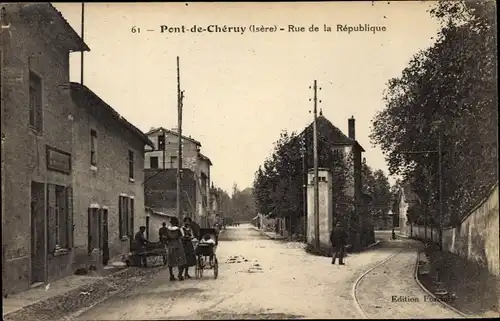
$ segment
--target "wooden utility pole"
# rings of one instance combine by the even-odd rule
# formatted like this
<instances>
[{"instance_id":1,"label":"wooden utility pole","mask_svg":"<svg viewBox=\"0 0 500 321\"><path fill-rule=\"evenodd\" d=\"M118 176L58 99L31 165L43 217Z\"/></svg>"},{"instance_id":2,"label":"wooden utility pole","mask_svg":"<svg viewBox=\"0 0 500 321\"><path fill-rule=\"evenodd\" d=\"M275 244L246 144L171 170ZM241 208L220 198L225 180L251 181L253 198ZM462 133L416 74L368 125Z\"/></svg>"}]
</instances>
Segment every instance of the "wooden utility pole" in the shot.
<instances>
[{"instance_id":1,"label":"wooden utility pole","mask_svg":"<svg viewBox=\"0 0 500 321\"><path fill-rule=\"evenodd\" d=\"M317 121L317 82L318 81L314 80L314 99L314 108L313 112L314 116L313 129L313 138L314 160L314 207L315 229L315 239L316 247L319 251L320 247L320 243L319 220L319 191L318 154L318 144Z\"/></svg>"},{"instance_id":2,"label":"wooden utility pole","mask_svg":"<svg viewBox=\"0 0 500 321\"><path fill-rule=\"evenodd\" d=\"M81 56L81 62L80 66L81 70L81 84L83 87L84 81L84 49L85 45L84 38L84 2L82 2L81 7L81 37L82 41Z\"/></svg>"},{"instance_id":3,"label":"wooden utility pole","mask_svg":"<svg viewBox=\"0 0 500 321\"><path fill-rule=\"evenodd\" d=\"M438 135L438 154L439 188L439 216L440 216L439 220L440 240L439 244L441 252L443 249L443 223L444 219L443 214L443 184L442 161L442 127L440 123L439 122Z\"/></svg>"},{"instance_id":4,"label":"wooden utility pole","mask_svg":"<svg viewBox=\"0 0 500 321\"><path fill-rule=\"evenodd\" d=\"M304 231L303 229L304 236L304 240L307 241L307 165L306 158L307 154L306 141L306 135L304 132L304 135L302 143L302 168L303 174L302 172L303 182L303 202L304 224Z\"/></svg>"},{"instance_id":5,"label":"wooden utility pole","mask_svg":"<svg viewBox=\"0 0 500 321\"><path fill-rule=\"evenodd\" d=\"M177 197L176 201L177 209L177 216L180 220L182 213L181 204L181 182L182 160L182 117L183 99L184 95L182 90L181 92L180 81L180 74L179 57L177 57L177 80L178 102L178 127L177 131L178 139L177 167Z\"/></svg>"}]
</instances>

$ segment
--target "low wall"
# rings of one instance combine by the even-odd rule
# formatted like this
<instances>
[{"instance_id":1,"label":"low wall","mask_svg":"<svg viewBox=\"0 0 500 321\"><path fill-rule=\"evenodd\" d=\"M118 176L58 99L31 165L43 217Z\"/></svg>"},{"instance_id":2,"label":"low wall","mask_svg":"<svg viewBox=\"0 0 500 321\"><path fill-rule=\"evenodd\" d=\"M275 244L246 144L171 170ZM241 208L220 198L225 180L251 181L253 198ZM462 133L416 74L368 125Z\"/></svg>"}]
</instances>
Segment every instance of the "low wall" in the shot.
<instances>
[{"instance_id":1,"label":"low wall","mask_svg":"<svg viewBox=\"0 0 500 321\"><path fill-rule=\"evenodd\" d=\"M494 275L499 276L499 216L499 192L497 183L490 194L467 216L461 222L460 226L453 228L447 228L443 230L443 249L476 262L487 268ZM439 242L439 229L427 227L427 235L424 226L408 225L407 235L415 239L431 241L438 244Z\"/></svg>"}]
</instances>

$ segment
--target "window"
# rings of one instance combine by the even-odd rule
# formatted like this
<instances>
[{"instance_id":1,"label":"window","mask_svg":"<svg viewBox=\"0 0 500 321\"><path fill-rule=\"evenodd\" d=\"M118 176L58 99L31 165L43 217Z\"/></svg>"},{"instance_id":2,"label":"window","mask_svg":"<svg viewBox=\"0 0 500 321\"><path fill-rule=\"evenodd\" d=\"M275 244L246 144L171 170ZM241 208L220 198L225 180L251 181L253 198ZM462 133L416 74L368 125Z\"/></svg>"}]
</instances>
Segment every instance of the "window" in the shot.
<instances>
[{"instance_id":1,"label":"window","mask_svg":"<svg viewBox=\"0 0 500 321\"><path fill-rule=\"evenodd\" d=\"M42 104L42 81L40 77L34 73L35 72L30 71L29 76L29 106L30 110L29 115L29 120L30 126L38 132L41 132L43 123L42 120L42 113L43 109Z\"/></svg>"},{"instance_id":2,"label":"window","mask_svg":"<svg viewBox=\"0 0 500 321\"><path fill-rule=\"evenodd\" d=\"M119 234L122 239L128 236L133 237L135 204L134 199L126 196L119 196Z\"/></svg>"},{"instance_id":3,"label":"window","mask_svg":"<svg viewBox=\"0 0 500 321\"><path fill-rule=\"evenodd\" d=\"M158 159L158 157L150 157L150 168L154 169L158 168L159 164Z\"/></svg>"},{"instance_id":4,"label":"window","mask_svg":"<svg viewBox=\"0 0 500 321\"><path fill-rule=\"evenodd\" d=\"M100 249L100 223L99 208L93 207L88 209L88 252L91 253L95 249Z\"/></svg>"},{"instance_id":5,"label":"window","mask_svg":"<svg viewBox=\"0 0 500 321\"><path fill-rule=\"evenodd\" d=\"M130 202L129 203L129 224L128 228L129 232L129 235L134 235L134 224L135 206L135 202L134 198L129 198Z\"/></svg>"},{"instance_id":6,"label":"window","mask_svg":"<svg viewBox=\"0 0 500 321\"><path fill-rule=\"evenodd\" d=\"M171 156L170 159L170 167L172 168L176 168L177 166L177 156Z\"/></svg>"},{"instance_id":7,"label":"window","mask_svg":"<svg viewBox=\"0 0 500 321\"><path fill-rule=\"evenodd\" d=\"M134 155L133 151L129 150L128 153L129 172L129 178L132 179L134 178Z\"/></svg>"},{"instance_id":8,"label":"window","mask_svg":"<svg viewBox=\"0 0 500 321\"><path fill-rule=\"evenodd\" d=\"M47 235L48 239L48 249L49 253L54 253L62 249L68 249L72 247L73 243L73 222L72 191L71 187L67 187L49 184L47 186L47 204L48 218L47 223L48 231Z\"/></svg>"},{"instance_id":9,"label":"window","mask_svg":"<svg viewBox=\"0 0 500 321\"><path fill-rule=\"evenodd\" d=\"M95 130L91 130L91 165L93 166L97 166L97 133Z\"/></svg>"},{"instance_id":10,"label":"window","mask_svg":"<svg viewBox=\"0 0 500 321\"><path fill-rule=\"evenodd\" d=\"M161 150L165 150L165 136L163 135L159 135L158 138L158 149Z\"/></svg>"},{"instance_id":11,"label":"window","mask_svg":"<svg viewBox=\"0 0 500 321\"><path fill-rule=\"evenodd\" d=\"M120 238L123 238L129 235L128 232L128 225L129 221L128 212L129 214L128 207L128 198L125 196L120 196L119 199L119 232Z\"/></svg>"}]
</instances>

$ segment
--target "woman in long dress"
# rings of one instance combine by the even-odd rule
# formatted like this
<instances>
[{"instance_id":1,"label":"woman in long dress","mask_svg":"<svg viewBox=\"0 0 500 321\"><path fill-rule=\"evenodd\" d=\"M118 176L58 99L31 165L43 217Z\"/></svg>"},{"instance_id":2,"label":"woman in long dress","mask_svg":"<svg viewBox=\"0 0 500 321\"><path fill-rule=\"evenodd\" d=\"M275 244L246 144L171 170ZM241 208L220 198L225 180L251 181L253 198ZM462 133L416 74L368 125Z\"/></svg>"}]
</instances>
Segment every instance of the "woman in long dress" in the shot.
<instances>
[{"instance_id":1,"label":"woman in long dress","mask_svg":"<svg viewBox=\"0 0 500 321\"><path fill-rule=\"evenodd\" d=\"M178 277L179 281L184 280L183 273L184 268L186 265L186 257L184 247L182 241L183 236L184 238L183 229L179 227L179 221L177 217L172 217L170 220L171 226L169 226L166 234L167 238L168 264L170 275L170 281L176 280L173 272L173 268L177 266L178 272Z\"/></svg>"},{"instance_id":2,"label":"woman in long dress","mask_svg":"<svg viewBox=\"0 0 500 321\"><path fill-rule=\"evenodd\" d=\"M185 252L186 259L185 272L185 278L190 279L191 277L189 274L189 267L196 266L196 257L194 247L192 241L194 236L193 231L191 227L192 220L187 216L184 220L184 225L182 228L184 236L182 239Z\"/></svg>"}]
</instances>

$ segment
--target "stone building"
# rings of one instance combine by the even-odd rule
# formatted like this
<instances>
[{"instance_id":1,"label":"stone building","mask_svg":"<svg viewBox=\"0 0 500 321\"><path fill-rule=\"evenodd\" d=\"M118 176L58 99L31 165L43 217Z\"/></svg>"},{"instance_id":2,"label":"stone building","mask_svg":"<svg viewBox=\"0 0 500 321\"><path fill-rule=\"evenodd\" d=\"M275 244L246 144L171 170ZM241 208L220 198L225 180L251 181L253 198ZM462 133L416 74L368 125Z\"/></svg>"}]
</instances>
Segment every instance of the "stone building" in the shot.
<instances>
[{"instance_id":1,"label":"stone building","mask_svg":"<svg viewBox=\"0 0 500 321\"><path fill-rule=\"evenodd\" d=\"M368 217L368 207L370 196L363 194L362 170L362 153L366 150L356 141L354 116L348 119L348 132L347 136L320 113L317 119L318 135L326 142L333 152L344 155L348 167L346 187L343 197L344 201L333 201L333 189L335 188L332 184L333 174L326 168L320 172L320 197L325 203L320 205L320 239L323 245L327 246L328 236L324 233L329 233L336 221L342 221L349 232L349 242L356 251L368 243L373 242L373 228ZM308 214L306 225L308 243L313 241L314 234L313 195L313 177L309 172L308 179L308 196L307 200ZM300 135L312 135L312 123ZM322 164L327 167L330 164Z\"/></svg>"},{"instance_id":2,"label":"stone building","mask_svg":"<svg viewBox=\"0 0 500 321\"><path fill-rule=\"evenodd\" d=\"M420 203L420 200L416 193L412 190L410 184L405 184L399 191L395 206L397 208L397 212L399 216L399 231L401 235L407 236L411 236L411 228L410 223L407 216L409 207L414 204Z\"/></svg>"},{"instance_id":3,"label":"stone building","mask_svg":"<svg viewBox=\"0 0 500 321\"><path fill-rule=\"evenodd\" d=\"M177 216L177 173L176 169L144 169L145 181L144 185L145 205L153 211L164 213L170 216ZM188 216L196 211L194 200L196 199L196 183L194 173L189 169L184 169L182 173L181 182L181 189L182 193L181 202L181 208L186 210L182 212L182 216Z\"/></svg>"},{"instance_id":4,"label":"stone building","mask_svg":"<svg viewBox=\"0 0 500 321\"><path fill-rule=\"evenodd\" d=\"M122 255L129 252L129 243L140 225L146 225L146 214L144 204L144 146L154 146L146 135L122 117L110 106L88 88L77 83L71 83L71 95L75 104L74 159L74 200L73 207L75 214L74 246L75 264L79 267L93 266L100 267L107 264L110 259L120 259Z\"/></svg>"},{"instance_id":5,"label":"stone building","mask_svg":"<svg viewBox=\"0 0 500 321\"><path fill-rule=\"evenodd\" d=\"M73 169L73 126L74 110L69 91L69 53L89 49L58 11L49 3L10 3L3 5L10 21L10 28L1 32L3 61L2 80L2 133L4 137L4 167L2 171L5 195L1 206L8 214L2 222L2 242L5 259L3 287L7 293L28 288L32 284L48 281L72 273L73 256L71 250L73 243L72 205ZM69 249L69 255L60 255L57 251L49 252L48 238L59 248ZM55 217L56 226L47 227L47 217Z\"/></svg>"},{"instance_id":6,"label":"stone building","mask_svg":"<svg viewBox=\"0 0 500 321\"><path fill-rule=\"evenodd\" d=\"M7 32L3 28L1 35L2 68L1 72L2 118L2 185L2 209L7 214L2 216L3 293L15 292L73 274L77 268L91 264L102 265L103 248L102 229L106 225L102 219L108 216L108 247L111 256L123 252L128 246L125 237L129 235L127 222L118 223L118 211L121 193L127 194L129 205L131 196L135 197L135 207L144 213L142 178L144 144L148 144L148 138L135 129L88 89L75 84L69 85L69 53L77 51L89 51L88 47L51 3L4 3L10 26ZM130 180L128 151L133 151L134 177ZM120 229L127 232L123 239L117 237ZM81 105L76 98L81 94L84 98ZM133 219L139 225L145 219ZM91 262L92 254L98 262ZM93 139L95 131L98 139ZM92 160L97 161L93 168Z\"/></svg>"},{"instance_id":7,"label":"stone building","mask_svg":"<svg viewBox=\"0 0 500 321\"><path fill-rule=\"evenodd\" d=\"M203 226L208 225L210 220L209 204L210 200L209 190L210 186L210 167L213 165L209 158L200 153L201 146L200 142L190 137L182 136L182 159L183 169L190 169L194 174L196 186L196 192L194 197L190 199L190 204L188 208L183 207L181 212L187 212L197 220ZM153 128L146 133L155 146L152 148L146 148L145 169L149 169L153 170L160 169L177 169L178 137L177 129L169 130L161 127L159 128ZM185 193L181 195L184 197Z\"/></svg>"}]
</instances>

